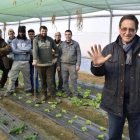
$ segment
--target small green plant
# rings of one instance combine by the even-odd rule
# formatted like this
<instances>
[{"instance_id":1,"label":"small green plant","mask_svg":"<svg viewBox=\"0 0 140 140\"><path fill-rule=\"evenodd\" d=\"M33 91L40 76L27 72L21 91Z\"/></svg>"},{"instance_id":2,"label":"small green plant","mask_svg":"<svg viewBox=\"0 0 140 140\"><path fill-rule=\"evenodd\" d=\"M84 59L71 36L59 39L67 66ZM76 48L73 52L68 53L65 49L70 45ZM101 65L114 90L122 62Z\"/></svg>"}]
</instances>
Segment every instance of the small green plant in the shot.
<instances>
[{"instance_id":1,"label":"small green plant","mask_svg":"<svg viewBox=\"0 0 140 140\"><path fill-rule=\"evenodd\" d=\"M88 127L82 127L82 131L88 131L87 128Z\"/></svg>"},{"instance_id":2,"label":"small green plant","mask_svg":"<svg viewBox=\"0 0 140 140\"><path fill-rule=\"evenodd\" d=\"M13 96L16 96L16 93L13 93Z\"/></svg>"},{"instance_id":3,"label":"small green plant","mask_svg":"<svg viewBox=\"0 0 140 140\"><path fill-rule=\"evenodd\" d=\"M90 84L92 84L93 87L95 85L95 81L94 81Z\"/></svg>"},{"instance_id":4,"label":"small green plant","mask_svg":"<svg viewBox=\"0 0 140 140\"><path fill-rule=\"evenodd\" d=\"M101 132L102 131L105 131L105 127L100 127Z\"/></svg>"},{"instance_id":5,"label":"small green plant","mask_svg":"<svg viewBox=\"0 0 140 140\"><path fill-rule=\"evenodd\" d=\"M69 120L68 123L73 124L73 120Z\"/></svg>"},{"instance_id":6,"label":"small green plant","mask_svg":"<svg viewBox=\"0 0 140 140\"><path fill-rule=\"evenodd\" d=\"M86 89L85 92L81 93L83 94L83 98L89 97L91 92L91 90Z\"/></svg>"},{"instance_id":7,"label":"small green plant","mask_svg":"<svg viewBox=\"0 0 140 140\"><path fill-rule=\"evenodd\" d=\"M35 107L39 107L39 104L35 104Z\"/></svg>"},{"instance_id":8,"label":"small green plant","mask_svg":"<svg viewBox=\"0 0 140 140\"><path fill-rule=\"evenodd\" d=\"M49 113L51 111L48 109L44 109L46 110L44 111Z\"/></svg>"},{"instance_id":9,"label":"small green plant","mask_svg":"<svg viewBox=\"0 0 140 140\"><path fill-rule=\"evenodd\" d=\"M45 102L46 101L41 101L41 104L44 104Z\"/></svg>"},{"instance_id":10,"label":"small green plant","mask_svg":"<svg viewBox=\"0 0 140 140\"><path fill-rule=\"evenodd\" d=\"M72 118L77 119L78 119L78 116L75 116Z\"/></svg>"},{"instance_id":11,"label":"small green plant","mask_svg":"<svg viewBox=\"0 0 140 140\"><path fill-rule=\"evenodd\" d=\"M27 97L31 95L30 94L26 94Z\"/></svg>"},{"instance_id":12,"label":"small green plant","mask_svg":"<svg viewBox=\"0 0 140 140\"><path fill-rule=\"evenodd\" d=\"M85 122L87 125L91 125L91 122L92 121L88 120Z\"/></svg>"},{"instance_id":13,"label":"small green plant","mask_svg":"<svg viewBox=\"0 0 140 140\"><path fill-rule=\"evenodd\" d=\"M63 93L60 91L56 93L56 96L60 97L65 95L65 93Z\"/></svg>"},{"instance_id":14,"label":"small green plant","mask_svg":"<svg viewBox=\"0 0 140 140\"><path fill-rule=\"evenodd\" d=\"M34 135L30 136L23 136L23 140L37 140L37 137L38 133L37 131Z\"/></svg>"},{"instance_id":15,"label":"small green plant","mask_svg":"<svg viewBox=\"0 0 140 140\"><path fill-rule=\"evenodd\" d=\"M23 93L22 89L21 91L20 89L19 93Z\"/></svg>"},{"instance_id":16,"label":"small green plant","mask_svg":"<svg viewBox=\"0 0 140 140\"><path fill-rule=\"evenodd\" d=\"M81 91L81 87L77 87L78 93L79 95Z\"/></svg>"},{"instance_id":17,"label":"small green plant","mask_svg":"<svg viewBox=\"0 0 140 140\"><path fill-rule=\"evenodd\" d=\"M4 91L4 88L1 88L1 91Z\"/></svg>"},{"instance_id":18,"label":"small green plant","mask_svg":"<svg viewBox=\"0 0 140 140\"><path fill-rule=\"evenodd\" d=\"M52 103L53 105L57 105L57 102L53 101Z\"/></svg>"},{"instance_id":19,"label":"small green plant","mask_svg":"<svg viewBox=\"0 0 140 140\"><path fill-rule=\"evenodd\" d=\"M9 121L5 120L1 120L1 123L5 125L9 125L8 124Z\"/></svg>"},{"instance_id":20,"label":"small green plant","mask_svg":"<svg viewBox=\"0 0 140 140\"><path fill-rule=\"evenodd\" d=\"M51 104L51 108L56 108L56 105L54 103L52 106Z\"/></svg>"},{"instance_id":21,"label":"small green plant","mask_svg":"<svg viewBox=\"0 0 140 140\"><path fill-rule=\"evenodd\" d=\"M62 109L62 113L67 113L66 110Z\"/></svg>"},{"instance_id":22,"label":"small green plant","mask_svg":"<svg viewBox=\"0 0 140 140\"><path fill-rule=\"evenodd\" d=\"M30 103L28 104L33 103L29 100L27 100L26 103Z\"/></svg>"},{"instance_id":23,"label":"small green plant","mask_svg":"<svg viewBox=\"0 0 140 140\"><path fill-rule=\"evenodd\" d=\"M69 88L71 92L72 90L72 85L69 85Z\"/></svg>"},{"instance_id":24,"label":"small green plant","mask_svg":"<svg viewBox=\"0 0 140 140\"><path fill-rule=\"evenodd\" d=\"M68 100L72 99L70 98L72 97L68 97Z\"/></svg>"},{"instance_id":25,"label":"small green plant","mask_svg":"<svg viewBox=\"0 0 140 140\"><path fill-rule=\"evenodd\" d=\"M56 114L56 118L57 116L58 118L63 116L60 114Z\"/></svg>"},{"instance_id":26,"label":"small green plant","mask_svg":"<svg viewBox=\"0 0 140 140\"><path fill-rule=\"evenodd\" d=\"M102 94L101 93L97 93L96 97L97 95L96 101L99 102L100 102L102 98Z\"/></svg>"},{"instance_id":27,"label":"small green plant","mask_svg":"<svg viewBox=\"0 0 140 140\"><path fill-rule=\"evenodd\" d=\"M9 135L11 133L21 134L24 130L28 130L27 129L25 122L24 124L19 124L19 126L18 127L14 126L13 127L12 129L8 131Z\"/></svg>"},{"instance_id":28,"label":"small green plant","mask_svg":"<svg viewBox=\"0 0 140 140\"><path fill-rule=\"evenodd\" d=\"M86 80L82 80L82 83L85 84Z\"/></svg>"},{"instance_id":29,"label":"small green plant","mask_svg":"<svg viewBox=\"0 0 140 140\"><path fill-rule=\"evenodd\" d=\"M20 97L19 97L20 100L24 98Z\"/></svg>"},{"instance_id":30,"label":"small green plant","mask_svg":"<svg viewBox=\"0 0 140 140\"><path fill-rule=\"evenodd\" d=\"M122 133L122 139L126 138L125 137Z\"/></svg>"},{"instance_id":31,"label":"small green plant","mask_svg":"<svg viewBox=\"0 0 140 140\"><path fill-rule=\"evenodd\" d=\"M98 138L103 139L104 139L104 135L98 135Z\"/></svg>"}]
</instances>

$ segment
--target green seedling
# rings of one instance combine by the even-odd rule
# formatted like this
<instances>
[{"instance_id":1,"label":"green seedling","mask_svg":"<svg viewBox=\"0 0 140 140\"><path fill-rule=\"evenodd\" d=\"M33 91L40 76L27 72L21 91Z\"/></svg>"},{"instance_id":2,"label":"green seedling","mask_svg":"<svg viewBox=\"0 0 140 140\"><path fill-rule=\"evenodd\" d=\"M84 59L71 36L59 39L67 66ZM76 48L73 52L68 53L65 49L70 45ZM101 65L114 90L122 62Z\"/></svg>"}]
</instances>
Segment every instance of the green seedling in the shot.
<instances>
[{"instance_id":1,"label":"green seedling","mask_svg":"<svg viewBox=\"0 0 140 140\"><path fill-rule=\"evenodd\" d=\"M96 101L99 102L100 102L102 98L102 94L99 93L95 96L97 96Z\"/></svg>"},{"instance_id":2,"label":"green seedling","mask_svg":"<svg viewBox=\"0 0 140 140\"><path fill-rule=\"evenodd\" d=\"M35 107L39 107L39 104L35 104Z\"/></svg>"},{"instance_id":3,"label":"green seedling","mask_svg":"<svg viewBox=\"0 0 140 140\"><path fill-rule=\"evenodd\" d=\"M19 124L19 126L18 127L14 126L13 127L12 129L8 131L9 135L11 133L21 134L24 130L28 130L27 129L25 122L24 124Z\"/></svg>"},{"instance_id":4,"label":"green seedling","mask_svg":"<svg viewBox=\"0 0 140 140\"><path fill-rule=\"evenodd\" d=\"M33 103L29 100L27 100L26 103L30 103L28 104Z\"/></svg>"},{"instance_id":5,"label":"green seedling","mask_svg":"<svg viewBox=\"0 0 140 140\"><path fill-rule=\"evenodd\" d=\"M78 93L79 95L81 91L81 87L77 87Z\"/></svg>"},{"instance_id":6,"label":"green seedling","mask_svg":"<svg viewBox=\"0 0 140 140\"><path fill-rule=\"evenodd\" d=\"M72 97L68 97L68 100L72 99L70 98Z\"/></svg>"},{"instance_id":7,"label":"green seedling","mask_svg":"<svg viewBox=\"0 0 140 140\"><path fill-rule=\"evenodd\" d=\"M66 110L62 109L62 113L67 113Z\"/></svg>"},{"instance_id":8,"label":"green seedling","mask_svg":"<svg viewBox=\"0 0 140 140\"><path fill-rule=\"evenodd\" d=\"M7 84L4 85L7 86Z\"/></svg>"},{"instance_id":9,"label":"green seedling","mask_svg":"<svg viewBox=\"0 0 140 140\"><path fill-rule=\"evenodd\" d=\"M1 91L4 91L4 88L1 88Z\"/></svg>"},{"instance_id":10,"label":"green seedling","mask_svg":"<svg viewBox=\"0 0 140 140\"><path fill-rule=\"evenodd\" d=\"M77 119L78 119L78 116L75 116L72 118Z\"/></svg>"},{"instance_id":11,"label":"green seedling","mask_svg":"<svg viewBox=\"0 0 140 140\"><path fill-rule=\"evenodd\" d=\"M44 109L46 110L44 111L49 113L51 111L48 109Z\"/></svg>"},{"instance_id":12,"label":"green seedling","mask_svg":"<svg viewBox=\"0 0 140 140\"><path fill-rule=\"evenodd\" d=\"M73 120L69 120L68 123L73 124Z\"/></svg>"},{"instance_id":13,"label":"green seedling","mask_svg":"<svg viewBox=\"0 0 140 140\"><path fill-rule=\"evenodd\" d=\"M31 95L30 94L26 94L27 97Z\"/></svg>"},{"instance_id":14,"label":"green seedling","mask_svg":"<svg viewBox=\"0 0 140 140\"><path fill-rule=\"evenodd\" d=\"M13 93L13 96L16 96L16 93Z\"/></svg>"},{"instance_id":15,"label":"green seedling","mask_svg":"<svg viewBox=\"0 0 140 140\"><path fill-rule=\"evenodd\" d=\"M44 104L45 102L46 101L41 101L41 104Z\"/></svg>"},{"instance_id":16,"label":"green seedling","mask_svg":"<svg viewBox=\"0 0 140 140\"><path fill-rule=\"evenodd\" d=\"M95 85L95 81L94 81L90 84L92 84L93 87Z\"/></svg>"},{"instance_id":17,"label":"green seedling","mask_svg":"<svg viewBox=\"0 0 140 140\"><path fill-rule=\"evenodd\" d=\"M87 125L91 125L91 122L92 121L88 120L85 122Z\"/></svg>"},{"instance_id":18,"label":"green seedling","mask_svg":"<svg viewBox=\"0 0 140 140\"><path fill-rule=\"evenodd\" d=\"M104 135L98 135L98 138L103 139L104 139Z\"/></svg>"},{"instance_id":19,"label":"green seedling","mask_svg":"<svg viewBox=\"0 0 140 140\"><path fill-rule=\"evenodd\" d=\"M37 131L34 135L30 136L23 136L23 140L37 140L37 135L38 135Z\"/></svg>"},{"instance_id":20,"label":"green seedling","mask_svg":"<svg viewBox=\"0 0 140 140\"><path fill-rule=\"evenodd\" d=\"M9 121L5 120L1 120L1 123L5 125L9 125L8 124Z\"/></svg>"},{"instance_id":21,"label":"green seedling","mask_svg":"<svg viewBox=\"0 0 140 140\"><path fill-rule=\"evenodd\" d=\"M21 97L19 97L19 99L24 99Z\"/></svg>"},{"instance_id":22,"label":"green seedling","mask_svg":"<svg viewBox=\"0 0 140 140\"><path fill-rule=\"evenodd\" d=\"M54 103L52 106L51 104L51 108L56 108L56 105Z\"/></svg>"},{"instance_id":23,"label":"green seedling","mask_svg":"<svg viewBox=\"0 0 140 140\"><path fill-rule=\"evenodd\" d=\"M88 131L87 128L88 127L82 127L82 131Z\"/></svg>"},{"instance_id":24,"label":"green seedling","mask_svg":"<svg viewBox=\"0 0 140 140\"><path fill-rule=\"evenodd\" d=\"M39 80L40 81L41 81L40 77Z\"/></svg>"},{"instance_id":25,"label":"green seedling","mask_svg":"<svg viewBox=\"0 0 140 140\"><path fill-rule=\"evenodd\" d=\"M58 118L63 116L60 114L56 114L56 118L57 116Z\"/></svg>"},{"instance_id":26,"label":"green seedling","mask_svg":"<svg viewBox=\"0 0 140 140\"><path fill-rule=\"evenodd\" d=\"M89 97L91 92L91 90L86 89L85 92L82 93L83 97L84 98Z\"/></svg>"},{"instance_id":27,"label":"green seedling","mask_svg":"<svg viewBox=\"0 0 140 140\"><path fill-rule=\"evenodd\" d=\"M105 127L100 127L101 132L102 131L105 131Z\"/></svg>"},{"instance_id":28,"label":"green seedling","mask_svg":"<svg viewBox=\"0 0 140 140\"><path fill-rule=\"evenodd\" d=\"M53 105L57 105L57 102L53 101L52 103Z\"/></svg>"},{"instance_id":29,"label":"green seedling","mask_svg":"<svg viewBox=\"0 0 140 140\"><path fill-rule=\"evenodd\" d=\"M122 139L126 138L125 137L122 133Z\"/></svg>"},{"instance_id":30,"label":"green seedling","mask_svg":"<svg viewBox=\"0 0 140 140\"><path fill-rule=\"evenodd\" d=\"M21 91L20 89L19 93L23 93L22 89Z\"/></svg>"},{"instance_id":31,"label":"green seedling","mask_svg":"<svg viewBox=\"0 0 140 140\"><path fill-rule=\"evenodd\" d=\"M85 84L86 80L82 80L82 83Z\"/></svg>"},{"instance_id":32,"label":"green seedling","mask_svg":"<svg viewBox=\"0 0 140 140\"><path fill-rule=\"evenodd\" d=\"M58 87L59 83L58 79L56 82L56 87Z\"/></svg>"},{"instance_id":33,"label":"green seedling","mask_svg":"<svg viewBox=\"0 0 140 140\"><path fill-rule=\"evenodd\" d=\"M72 89L72 85L69 85L70 92Z\"/></svg>"}]
</instances>

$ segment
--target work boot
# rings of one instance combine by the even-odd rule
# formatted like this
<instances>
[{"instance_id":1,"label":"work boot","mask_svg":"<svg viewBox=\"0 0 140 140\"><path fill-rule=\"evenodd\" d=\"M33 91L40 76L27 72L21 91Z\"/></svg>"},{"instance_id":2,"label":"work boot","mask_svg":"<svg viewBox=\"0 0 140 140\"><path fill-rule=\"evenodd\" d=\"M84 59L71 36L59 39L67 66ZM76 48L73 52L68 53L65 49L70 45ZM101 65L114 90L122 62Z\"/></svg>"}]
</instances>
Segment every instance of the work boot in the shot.
<instances>
[{"instance_id":1,"label":"work boot","mask_svg":"<svg viewBox=\"0 0 140 140\"><path fill-rule=\"evenodd\" d=\"M51 95L51 100L57 102L57 104L62 102L63 101L54 95Z\"/></svg>"},{"instance_id":2,"label":"work boot","mask_svg":"<svg viewBox=\"0 0 140 140\"><path fill-rule=\"evenodd\" d=\"M46 101L47 99L47 94L43 94L41 98L41 101Z\"/></svg>"},{"instance_id":3,"label":"work boot","mask_svg":"<svg viewBox=\"0 0 140 140\"><path fill-rule=\"evenodd\" d=\"M7 91L4 95L4 97L9 97L7 96L13 95L13 92L8 91L8 93Z\"/></svg>"}]
</instances>

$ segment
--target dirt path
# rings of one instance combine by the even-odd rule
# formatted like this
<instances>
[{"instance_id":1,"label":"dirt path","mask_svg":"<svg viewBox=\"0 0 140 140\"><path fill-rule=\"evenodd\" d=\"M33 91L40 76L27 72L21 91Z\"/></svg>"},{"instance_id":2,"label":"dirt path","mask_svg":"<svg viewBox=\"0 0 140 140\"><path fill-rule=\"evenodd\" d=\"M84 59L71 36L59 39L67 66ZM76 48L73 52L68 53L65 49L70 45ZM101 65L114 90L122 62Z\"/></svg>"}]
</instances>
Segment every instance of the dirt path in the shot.
<instances>
[{"instance_id":1,"label":"dirt path","mask_svg":"<svg viewBox=\"0 0 140 140\"><path fill-rule=\"evenodd\" d=\"M0 130L0 140L10 140L3 132L3 131Z\"/></svg>"}]
</instances>

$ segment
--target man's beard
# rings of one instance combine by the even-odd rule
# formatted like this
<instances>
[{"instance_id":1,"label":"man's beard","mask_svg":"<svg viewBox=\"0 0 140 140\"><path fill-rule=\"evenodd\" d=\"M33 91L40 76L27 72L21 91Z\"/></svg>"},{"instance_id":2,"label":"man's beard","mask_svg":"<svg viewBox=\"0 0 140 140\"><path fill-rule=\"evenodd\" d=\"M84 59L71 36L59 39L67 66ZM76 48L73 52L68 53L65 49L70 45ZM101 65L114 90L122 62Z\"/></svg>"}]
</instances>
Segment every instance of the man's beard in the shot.
<instances>
[{"instance_id":1,"label":"man's beard","mask_svg":"<svg viewBox=\"0 0 140 140\"><path fill-rule=\"evenodd\" d=\"M47 36L47 34L43 35L40 34L40 35L42 38L46 38Z\"/></svg>"}]
</instances>

